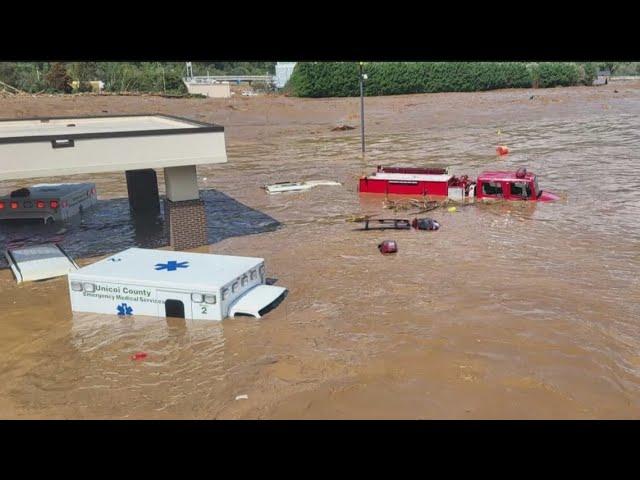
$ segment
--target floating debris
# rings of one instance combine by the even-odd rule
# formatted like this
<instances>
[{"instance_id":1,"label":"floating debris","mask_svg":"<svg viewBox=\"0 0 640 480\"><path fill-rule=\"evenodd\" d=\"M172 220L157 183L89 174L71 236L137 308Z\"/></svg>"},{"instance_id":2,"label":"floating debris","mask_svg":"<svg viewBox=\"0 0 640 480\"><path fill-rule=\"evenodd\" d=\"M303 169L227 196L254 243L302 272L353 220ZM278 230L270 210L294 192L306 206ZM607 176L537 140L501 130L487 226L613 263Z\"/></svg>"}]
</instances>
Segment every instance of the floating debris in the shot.
<instances>
[{"instance_id":1,"label":"floating debris","mask_svg":"<svg viewBox=\"0 0 640 480\"><path fill-rule=\"evenodd\" d=\"M496 149L497 154L501 156L506 155L509 153L509 149L507 146L501 145L499 146L497 146Z\"/></svg>"},{"instance_id":2,"label":"floating debris","mask_svg":"<svg viewBox=\"0 0 640 480\"><path fill-rule=\"evenodd\" d=\"M383 201L383 208L395 211L418 209L420 213L436 209L445 205L449 201L440 202L432 200L419 200L415 199L401 200L389 200L387 199Z\"/></svg>"},{"instance_id":3,"label":"floating debris","mask_svg":"<svg viewBox=\"0 0 640 480\"><path fill-rule=\"evenodd\" d=\"M342 184L334 181L314 180L299 182L281 182L269 185L263 187L269 194L273 194L289 192L304 191L308 190L317 186L341 186Z\"/></svg>"},{"instance_id":4,"label":"floating debris","mask_svg":"<svg viewBox=\"0 0 640 480\"><path fill-rule=\"evenodd\" d=\"M356 128L354 127L349 125L343 124L341 124L331 129L331 131L339 131L352 130Z\"/></svg>"},{"instance_id":5,"label":"floating debris","mask_svg":"<svg viewBox=\"0 0 640 480\"><path fill-rule=\"evenodd\" d=\"M365 226L359 230L386 230L390 229L401 230L407 230L411 229L411 224L409 220L405 219L375 219L367 218L363 220Z\"/></svg>"},{"instance_id":6,"label":"floating debris","mask_svg":"<svg viewBox=\"0 0 640 480\"><path fill-rule=\"evenodd\" d=\"M398 249L397 242L394 240L386 240L381 243L378 246L379 251L383 254L396 253L397 253Z\"/></svg>"},{"instance_id":7,"label":"floating debris","mask_svg":"<svg viewBox=\"0 0 640 480\"><path fill-rule=\"evenodd\" d=\"M425 218L419 219L417 218L413 220L412 225L413 228L419 230L428 230L432 231L439 230L440 225L437 221L430 218Z\"/></svg>"},{"instance_id":8,"label":"floating debris","mask_svg":"<svg viewBox=\"0 0 640 480\"><path fill-rule=\"evenodd\" d=\"M363 222L373 217L369 215L353 215L349 217L344 221L349 222L358 223Z\"/></svg>"}]
</instances>

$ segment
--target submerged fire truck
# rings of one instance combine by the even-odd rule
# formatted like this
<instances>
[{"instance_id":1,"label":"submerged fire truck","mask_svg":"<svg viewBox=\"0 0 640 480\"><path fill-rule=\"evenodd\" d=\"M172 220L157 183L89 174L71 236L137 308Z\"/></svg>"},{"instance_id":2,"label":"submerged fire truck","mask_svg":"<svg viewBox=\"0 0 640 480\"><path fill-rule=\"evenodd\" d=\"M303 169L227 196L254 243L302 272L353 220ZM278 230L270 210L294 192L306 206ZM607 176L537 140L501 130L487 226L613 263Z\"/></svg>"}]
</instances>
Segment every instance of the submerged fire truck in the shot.
<instances>
[{"instance_id":1,"label":"submerged fire truck","mask_svg":"<svg viewBox=\"0 0 640 480\"><path fill-rule=\"evenodd\" d=\"M487 171L479 175L475 182L465 175L459 177L449 174L447 167L414 168L410 167L386 167L378 166L376 171L371 175L359 178L359 192L392 195L434 196L444 196L456 201L475 200L485 200L554 201L560 198L549 192L544 191L539 188L536 175L527 171L526 168L520 168L516 172L498 171Z\"/></svg>"}]
</instances>

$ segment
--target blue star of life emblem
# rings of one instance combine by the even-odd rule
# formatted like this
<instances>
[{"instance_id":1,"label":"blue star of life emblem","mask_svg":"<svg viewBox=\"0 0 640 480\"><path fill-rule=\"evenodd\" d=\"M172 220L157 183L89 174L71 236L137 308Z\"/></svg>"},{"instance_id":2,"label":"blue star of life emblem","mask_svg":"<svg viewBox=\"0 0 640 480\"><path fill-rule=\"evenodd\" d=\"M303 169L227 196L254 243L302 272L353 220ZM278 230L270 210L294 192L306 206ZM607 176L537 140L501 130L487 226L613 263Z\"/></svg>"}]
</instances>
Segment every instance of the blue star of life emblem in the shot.
<instances>
[{"instance_id":1,"label":"blue star of life emblem","mask_svg":"<svg viewBox=\"0 0 640 480\"><path fill-rule=\"evenodd\" d=\"M119 305L118 304L117 309L118 315L122 316L125 315L132 315L133 311L132 307L127 305L126 303L123 303Z\"/></svg>"},{"instance_id":2,"label":"blue star of life emblem","mask_svg":"<svg viewBox=\"0 0 640 480\"><path fill-rule=\"evenodd\" d=\"M173 261L169 261L166 263L159 263L155 265L155 270L159 271L161 270L174 271L178 269L179 268L187 268L189 267L188 263L190 262L186 261L180 262L175 261L171 260Z\"/></svg>"}]
</instances>

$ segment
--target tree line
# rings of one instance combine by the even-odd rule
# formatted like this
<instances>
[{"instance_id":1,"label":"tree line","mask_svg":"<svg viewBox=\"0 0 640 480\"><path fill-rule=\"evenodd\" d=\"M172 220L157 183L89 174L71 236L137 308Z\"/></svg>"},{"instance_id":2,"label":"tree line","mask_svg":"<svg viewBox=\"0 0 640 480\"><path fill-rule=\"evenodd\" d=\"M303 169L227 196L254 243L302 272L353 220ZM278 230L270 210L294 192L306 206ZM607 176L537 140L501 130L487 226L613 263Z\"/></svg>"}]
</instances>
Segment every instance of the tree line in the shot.
<instances>
[{"instance_id":1,"label":"tree line","mask_svg":"<svg viewBox=\"0 0 640 480\"><path fill-rule=\"evenodd\" d=\"M0 81L20 90L31 93L67 93L91 91L90 81L104 81L104 91L119 93L128 92L144 92L180 94L186 93L186 88L181 79L186 76L186 64L181 62L0 62ZM193 75L222 75L226 74L239 75L262 75L274 73L275 62L193 62Z\"/></svg>"},{"instance_id":2,"label":"tree line","mask_svg":"<svg viewBox=\"0 0 640 480\"><path fill-rule=\"evenodd\" d=\"M371 62L363 66L369 78L365 83L365 95L385 95L453 91L473 91L503 88L549 87L568 85L591 84L598 70L608 70L614 75L640 75L640 62L600 62L582 63L560 62L525 63L519 62ZM186 94L186 88L181 79L186 76L186 63L180 62L0 62L0 82L29 93L62 93L87 92L93 90L89 82L98 80L104 82L104 91L116 93L136 92L151 93ZM291 95L304 97L359 96L358 62L302 62L297 65L287 87ZM275 62L193 62L193 75L262 75L275 73Z\"/></svg>"}]
</instances>

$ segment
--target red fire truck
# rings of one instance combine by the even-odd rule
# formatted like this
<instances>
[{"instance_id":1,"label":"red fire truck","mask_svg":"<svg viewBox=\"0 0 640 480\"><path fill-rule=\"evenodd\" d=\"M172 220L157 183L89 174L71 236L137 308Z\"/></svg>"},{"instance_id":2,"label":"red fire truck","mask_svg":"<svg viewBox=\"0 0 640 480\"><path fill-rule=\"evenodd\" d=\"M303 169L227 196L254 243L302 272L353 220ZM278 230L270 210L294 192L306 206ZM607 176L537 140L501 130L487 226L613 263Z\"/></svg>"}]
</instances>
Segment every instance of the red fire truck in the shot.
<instances>
[{"instance_id":1,"label":"red fire truck","mask_svg":"<svg viewBox=\"0 0 640 480\"><path fill-rule=\"evenodd\" d=\"M435 196L443 196L457 201L472 200L476 199L481 200L555 201L560 197L548 192L544 191L539 188L536 175L527 171L526 168L520 168L516 172L498 171L490 171L484 172L474 181L465 175L459 177L449 174L448 169L444 167L416 168L406 167L386 167L378 166L377 171L371 175L360 178L359 185L359 192L392 195Z\"/></svg>"}]
</instances>

